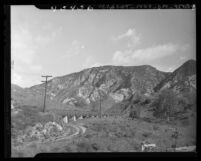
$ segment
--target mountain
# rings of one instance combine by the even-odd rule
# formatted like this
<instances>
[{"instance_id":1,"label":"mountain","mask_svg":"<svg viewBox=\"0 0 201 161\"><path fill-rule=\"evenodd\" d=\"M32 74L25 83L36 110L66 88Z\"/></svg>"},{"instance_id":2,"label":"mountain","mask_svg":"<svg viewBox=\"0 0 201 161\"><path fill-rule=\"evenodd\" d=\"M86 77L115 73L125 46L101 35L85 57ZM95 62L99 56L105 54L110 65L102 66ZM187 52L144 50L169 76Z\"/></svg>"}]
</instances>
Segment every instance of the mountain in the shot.
<instances>
[{"instance_id":1,"label":"mountain","mask_svg":"<svg viewBox=\"0 0 201 161\"><path fill-rule=\"evenodd\" d=\"M147 65L141 66L109 66L95 67L60 77L56 77L48 81L47 93L47 97L49 102L58 102L64 106L66 105L71 106L86 106L95 102L99 100L101 95L101 99L106 100L110 102L119 102L127 98L131 95L137 91L143 94L148 95L152 93L154 87L166 77L169 73L159 71L155 68L151 66ZM29 88L24 89L24 92L21 92L22 99L26 100L28 99L33 103L37 104L38 103L42 105L42 103L44 92L44 83L42 84L33 86ZM13 93L16 93L13 88ZM33 101L30 100L33 99Z\"/></svg>"},{"instance_id":2,"label":"mountain","mask_svg":"<svg viewBox=\"0 0 201 161\"><path fill-rule=\"evenodd\" d=\"M24 94L25 96L25 92L24 88L21 87L15 84L11 84L11 98L14 99L14 103L16 103L17 100L18 103L23 101L20 100L23 99Z\"/></svg>"},{"instance_id":3,"label":"mountain","mask_svg":"<svg viewBox=\"0 0 201 161\"><path fill-rule=\"evenodd\" d=\"M164 88L170 88L174 90L178 90L178 88L180 93L184 90L190 90L196 88L195 79L196 79L195 60L189 60L180 67L173 72L174 73L160 71L153 67L149 65L133 66L107 66L95 67L83 70L79 72L59 77L56 77L48 81L47 90L47 108L51 108L82 109L88 109L94 111L98 110L101 98L101 103L104 111L129 98L137 93L148 97L154 93ZM44 91L45 83L36 85L29 88L25 88L19 92L19 93L13 90L16 88L12 88L12 94L14 98L18 103L20 99L20 104L36 106L43 107Z\"/></svg>"},{"instance_id":4,"label":"mountain","mask_svg":"<svg viewBox=\"0 0 201 161\"><path fill-rule=\"evenodd\" d=\"M154 88L155 92L156 92L163 89L168 88L173 90L177 93L180 94L188 92L192 92L196 90L196 61L194 60L189 60L183 64L171 74Z\"/></svg>"}]
</instances>

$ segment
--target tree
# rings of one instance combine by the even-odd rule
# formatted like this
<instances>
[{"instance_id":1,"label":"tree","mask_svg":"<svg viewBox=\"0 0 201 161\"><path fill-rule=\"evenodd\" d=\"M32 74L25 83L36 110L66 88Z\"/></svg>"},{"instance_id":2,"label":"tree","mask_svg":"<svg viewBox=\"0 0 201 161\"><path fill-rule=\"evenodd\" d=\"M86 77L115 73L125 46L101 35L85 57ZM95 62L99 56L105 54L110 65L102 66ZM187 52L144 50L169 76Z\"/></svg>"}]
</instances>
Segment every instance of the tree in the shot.
<instances>
[{"instance_id":1,"label":"tree","mask_svg":"<svg viewBox=\"0 0 201 161\"><path fill-rule=\"evenodd\" d=\"M172 135L171 136L174 140L174 144L172 146L174 149L175 150L177 146L177 141L179 134L178 130L177 129L176 127Z\"/></svg>"},{"instance_id":2,"label":"tree","mask_svg":"<svg viewBox=\"0 0 201 161\"><path fill-rule=\"evenodd\" d=\"M175 108L177 104L177 97L175 93L171 90L170 89L166 89L164 90L163 90L158 94L154 100L153 104L154 108L154 114L155 116L164 117L169 121L170 117L171 116L173 115Z\"/></svg>"},{"instance_id":3,"label":"tree","mask_svg":"<svg viewBox=\"0 0 201 161\"><path fill-rule=\"evenodd\" d=\"M141 108L143 108L139 105L132 105L131 104L130 109L129 117L133 119L136 118L140 118Z\"/></svg>"}]
</instances>

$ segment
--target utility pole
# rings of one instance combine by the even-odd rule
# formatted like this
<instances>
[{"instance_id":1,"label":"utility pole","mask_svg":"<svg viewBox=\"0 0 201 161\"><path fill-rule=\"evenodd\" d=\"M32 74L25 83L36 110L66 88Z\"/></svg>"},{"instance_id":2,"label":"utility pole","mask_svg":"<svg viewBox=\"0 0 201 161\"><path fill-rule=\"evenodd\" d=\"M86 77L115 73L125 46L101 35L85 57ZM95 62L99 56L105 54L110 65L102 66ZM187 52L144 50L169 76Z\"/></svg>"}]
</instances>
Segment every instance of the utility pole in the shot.
<instances>
[{"instance_id":1,"label":"utility pole","mask_svg":"<svg viewBox=\"0 0 201 161\"><path fill-rule=\"evenodd\" d=\"M101 103L101 94L99 90L100 102L100 106L99 113L99 117L102 118Z\"/></svg>"},{"instance_id":2,"label":"utility pole","mask_svg":"<svg viewBox=\"0 0 201 161\"><path fill-rule=\"evenodd\" d=\"M41 82L45 82L45 90L44 101L43 112L45 112L45 108L46 98L47 84L47 81L48 77L53 77L49 75L45 75L47 76L41 76L46 78L46 80L45 81L41 81Z\"/></svg>"}]
</instances>

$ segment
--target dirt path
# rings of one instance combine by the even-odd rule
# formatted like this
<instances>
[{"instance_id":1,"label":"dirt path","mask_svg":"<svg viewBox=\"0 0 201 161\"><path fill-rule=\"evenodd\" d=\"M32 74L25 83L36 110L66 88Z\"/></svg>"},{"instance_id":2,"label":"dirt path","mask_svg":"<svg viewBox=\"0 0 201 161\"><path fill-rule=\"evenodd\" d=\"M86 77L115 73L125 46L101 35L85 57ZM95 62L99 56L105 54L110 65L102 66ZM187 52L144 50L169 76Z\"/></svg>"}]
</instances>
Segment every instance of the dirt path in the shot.
<instances>
[{"instance_id":1,"label":"dirt path","mask_svg":"<svg viewBox=\"0 0 201 161\"><path fill-rule=\"evenodd\" d=\"M69 135L70 131L66 131L65 133L60 136L53 138L55 137L50 138L45 141L38 141L32 142L22 145L20 145L14 148L20 149L31 145L34 143L39 144L50 144L61 141L62 140L68 141L69 139L69 141L74 137L78 135L81 135L85 133L86 132L86 128L79 124L66 124L67 129L69 129L70 126L72 128L76 131L73 134Z\"/></svg>"},{"instance_id":2,"label":"dirt path","mask_svg":"<svg viewBox=\"0 0 201 161\"><path fill-rule=\"evenodd\" d=\"M64 139L70 139L75 136L81 134L81 135L85 133L86 132L86 128L81 125L77 125L71 124L69 125L67 125L73 127L76 131L76 132L68 136L69 135L58 137L53 141L58 141Z\"/></svg>"}]
</instances>

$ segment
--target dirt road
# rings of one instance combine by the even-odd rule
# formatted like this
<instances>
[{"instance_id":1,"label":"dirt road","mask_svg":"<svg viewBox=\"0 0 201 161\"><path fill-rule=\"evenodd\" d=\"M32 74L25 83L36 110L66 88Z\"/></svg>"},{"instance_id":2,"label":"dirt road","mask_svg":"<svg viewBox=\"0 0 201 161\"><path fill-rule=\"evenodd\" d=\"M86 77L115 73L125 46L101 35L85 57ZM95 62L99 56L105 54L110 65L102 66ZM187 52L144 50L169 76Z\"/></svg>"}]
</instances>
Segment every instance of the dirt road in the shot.
<instances>
[{"instance_id":1,"label":"dirt road","mask_svg":"<svg viewBox=\"0 0 201 161\"><path fill-rule=\"evenodd\" d=\"M67 139L71 139L71 138L80 134L81 135L85 133L86 129L86 128L81 125L77 124L69 124L66 126L70 126L75 129L75 132L73 134L69 135L69 133L67 133L54 139L53 141L57 141L65 139L66 140ZM43 142L41 143L45 143L47 142Z\"/></svg>"},{"instance_id":2,"label":"dirt road","mask_svg":"<svg viewBox=\"0 0 201 161\"><path fill-rule=\"evenodd\" d=\"M86 130L86 128L82 126L84 125L78 124L69 124L71 123L67 124L66 125L65 129L67 129L61 136L53 137L50 138L44 141L36 141L32 142L22 145L20 145L16 147L15 148L19 149L24 148L33 144L33 143L38 144L54 144L58 142L63 141L67 142L72 140L73 137L84 134ZM73 134L72 132L73 130Z\"/></svg>"}]
</instances>

